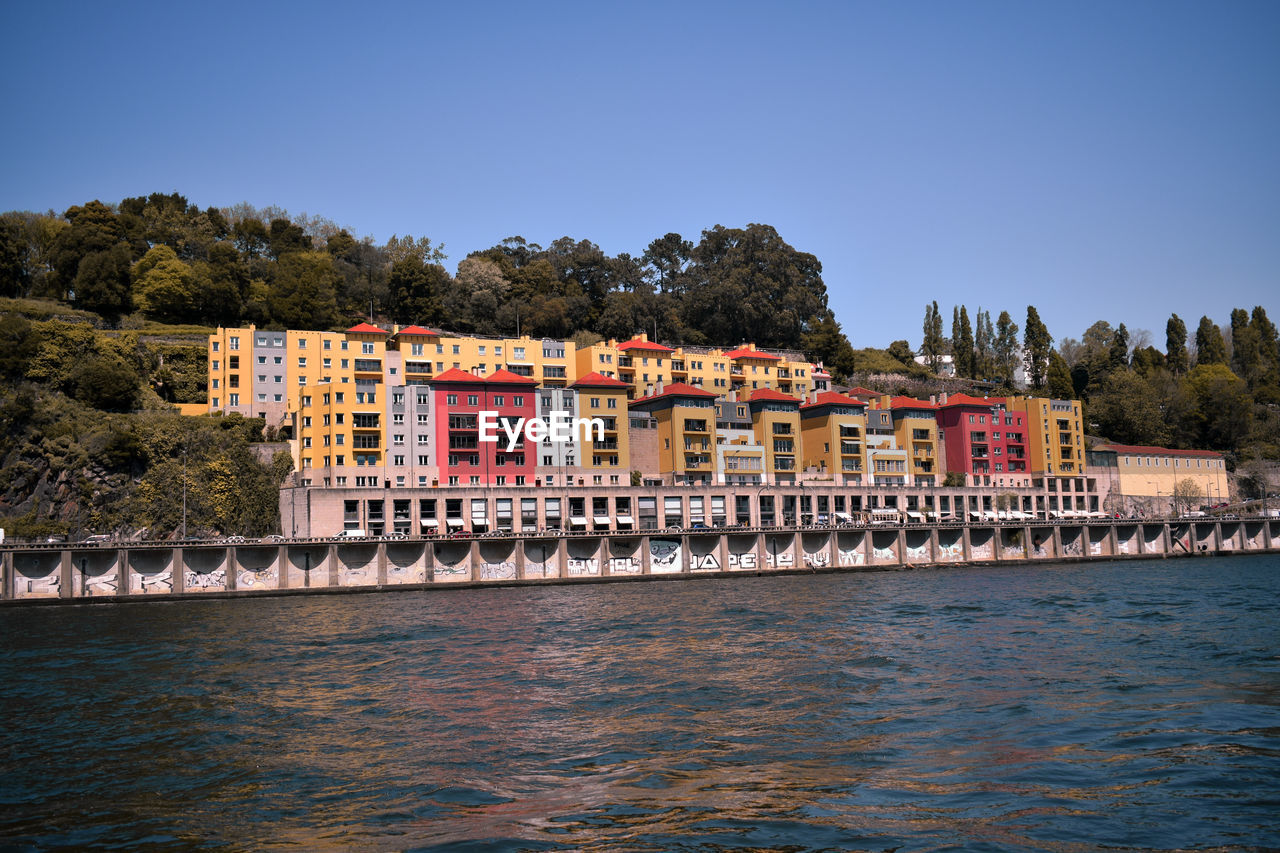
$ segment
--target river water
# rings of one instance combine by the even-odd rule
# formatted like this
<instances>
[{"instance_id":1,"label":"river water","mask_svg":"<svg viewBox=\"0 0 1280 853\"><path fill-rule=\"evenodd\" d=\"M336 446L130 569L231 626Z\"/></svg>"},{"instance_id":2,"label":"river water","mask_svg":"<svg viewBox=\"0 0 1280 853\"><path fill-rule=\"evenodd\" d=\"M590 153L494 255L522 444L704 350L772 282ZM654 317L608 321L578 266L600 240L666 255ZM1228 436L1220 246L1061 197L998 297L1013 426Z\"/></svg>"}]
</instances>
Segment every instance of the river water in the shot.
<instances>
[{"instance_id":1,"label":"river water","mask_svg":"<svg viewBox=\"0 0 1280 853\"><path fill-rule=\"evenodd\" d=\"M1248 557L497 589L0 610L0 848L170 850L934 850L1253 849L1280 845L1280 557Z\"/></svg>"}]
</instances>

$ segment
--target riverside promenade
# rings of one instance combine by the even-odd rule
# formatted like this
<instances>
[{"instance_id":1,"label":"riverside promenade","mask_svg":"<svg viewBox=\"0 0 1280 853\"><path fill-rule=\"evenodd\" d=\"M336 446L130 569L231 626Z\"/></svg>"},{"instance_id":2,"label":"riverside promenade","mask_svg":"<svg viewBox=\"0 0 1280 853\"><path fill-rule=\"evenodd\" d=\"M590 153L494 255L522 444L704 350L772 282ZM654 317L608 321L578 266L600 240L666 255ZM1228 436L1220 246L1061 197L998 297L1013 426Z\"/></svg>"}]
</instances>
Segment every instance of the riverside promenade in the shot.
<instances>
[{"instance_id":1,"label":"riverside promenade","mask_svg":"<svg viewBox=\"0 0 1280 853\"><path fill-rule=\"evenodd\" d=\"M445 538L330 540L290 540L281 542L23 546L4 549L1 606L44 604L375 591L521 584L595 582L715 575L899 570L935 566L999 565L1138 558L1222 555L1280 551L1280 519L1249 519L1036 521L776 528L730 528L573 533L558 531Z\"/></svg>"}]
</instances>

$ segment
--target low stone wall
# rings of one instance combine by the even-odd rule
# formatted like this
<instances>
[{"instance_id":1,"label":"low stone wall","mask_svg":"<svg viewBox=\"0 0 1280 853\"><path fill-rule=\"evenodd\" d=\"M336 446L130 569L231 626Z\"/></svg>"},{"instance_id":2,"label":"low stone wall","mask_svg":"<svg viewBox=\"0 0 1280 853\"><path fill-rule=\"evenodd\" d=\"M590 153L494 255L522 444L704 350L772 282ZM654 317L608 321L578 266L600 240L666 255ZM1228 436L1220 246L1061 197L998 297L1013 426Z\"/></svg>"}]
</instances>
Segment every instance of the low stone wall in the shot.
<instances>
[{"instance_id":1,"label":"low stone wall","mask_svg":"<svg viewBox=\"0 0 1280 853\"><path fill-rule=\"evenodd\" d=\"M1 599L6 603L50 601L126 600L469 585L564 582L671 575L907 569L935 565L1002 564L1076 560L1166 557L1277 551L1280 547L1280 519L1133 521L942 526L900 526L630 533L463 539L370 540L226 545L40 548L2 551Z\"/></svg>"}]
</instances>

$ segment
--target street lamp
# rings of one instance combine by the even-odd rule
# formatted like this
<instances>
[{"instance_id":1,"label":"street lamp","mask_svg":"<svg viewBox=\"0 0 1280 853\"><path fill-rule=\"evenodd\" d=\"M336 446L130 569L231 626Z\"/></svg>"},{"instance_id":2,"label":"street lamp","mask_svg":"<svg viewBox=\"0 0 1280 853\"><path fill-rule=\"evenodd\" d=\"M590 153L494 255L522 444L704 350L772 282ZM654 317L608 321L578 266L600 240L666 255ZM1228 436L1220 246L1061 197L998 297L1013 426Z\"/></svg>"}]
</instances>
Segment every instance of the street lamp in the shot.
<instances>
[{"instance_id":1,"label":"street lamp","mask_svg":"<svg viewBox=\"0 0 1280 853\"><path fill-rule=\"evenodd\" d=\"M184 443L183 450L183 472L182 483L183 487L182 510L183 514L182 529L182 536L185 540L187 536L187 448Z\"/></svg>"}]
</instances>

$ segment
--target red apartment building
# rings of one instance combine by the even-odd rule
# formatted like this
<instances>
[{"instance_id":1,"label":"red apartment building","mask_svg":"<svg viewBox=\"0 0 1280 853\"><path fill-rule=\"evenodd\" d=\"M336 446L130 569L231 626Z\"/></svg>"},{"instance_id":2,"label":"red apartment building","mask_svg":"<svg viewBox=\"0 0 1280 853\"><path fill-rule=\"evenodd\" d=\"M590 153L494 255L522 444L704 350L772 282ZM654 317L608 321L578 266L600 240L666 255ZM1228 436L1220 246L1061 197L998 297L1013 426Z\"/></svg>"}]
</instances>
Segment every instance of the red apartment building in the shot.
<instances>
[{"instance_id":1,"label":"red apartment building","mask_svg":"<svg viewBox=\"0 0 1280 853\"><path fill-rule=\"evenodd\" d=\"M442 485L479 485L510 486L534 485L537 459L537 447L527 447L523 432L512 450L508 450L509 438L500 425L490 430L499 440L492 442L480 442L481 412L496 412L498 423L509 422L513 430L517 421L537 417L537 381L500 369L484 378L458 369L449 369L429 382L434 396L434 410L442 415L437 418L436 444Z\"/></svg>"},{"instance_id":2,"label":"red apartment building","mask_svg":"<svg viewBox=\"0 0 1280 853\"><path fill-rule=\"evenodd\" d=\"M1026 412L1006 409L1006 398L978 398L956 393L938 404L937 414L940 442L944 448L947 471L964 473L966 486L1030 486L1028 466L1028 430Z\"/></svg>"}]
</instances>

